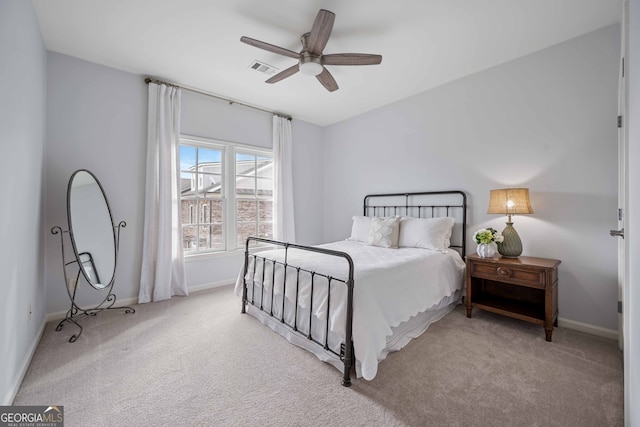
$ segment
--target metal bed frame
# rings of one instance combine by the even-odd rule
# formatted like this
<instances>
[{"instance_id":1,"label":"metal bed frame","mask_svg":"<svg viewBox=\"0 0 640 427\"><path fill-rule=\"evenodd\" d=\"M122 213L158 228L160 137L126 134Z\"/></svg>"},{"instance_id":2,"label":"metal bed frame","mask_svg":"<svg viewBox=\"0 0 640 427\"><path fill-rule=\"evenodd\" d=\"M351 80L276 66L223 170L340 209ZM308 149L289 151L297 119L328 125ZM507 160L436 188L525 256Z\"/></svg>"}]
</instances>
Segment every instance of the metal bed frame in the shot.
<instances>
[{"instance_id":1,"label":"metal bed frame","mask_svg":"<svg viewBox=\"0 0 640 427\"><path fill-rule=\"evenodd\" d=\"M340 359L343 364L343 372L342 385L348 388L351 384L351 371L355 364L352 337L354 277L354 263L349 253L316 247L300 245L252 236L246 239L241 313L246 313L248 303L268 315L269 319L284 326L291 332L306 339L326 352ZM458 250L464 259L466 251L466 221L467 201L466 194L462 191L445 191L381 194L365 195L363 205L363 216L391 216L402 215L423 218L454 216L454 211L461 210L461 238L449 247ZM337 278L318 272L305 269L288 263L288 249L296 249L343 258L349 265L347 277ZM347 287L347 306L345 336L338 353L328 346L330 302L330 292L333 282ZM273 313L274 302L275 274L277 264L284 269L283 290L286 290L287 269L293 268L296 273L296 298L293 325L284 320L286 298L283 291L281 312L279 317ZM323 325L324 339L320 341L312 336L313 298L314 280L317 275L327 279L327 314ZM311 288L308 331L298 330L298 291L300 272L311 274ZM259 252L255 254L250 253L251 242L262 243L284 248L284 261L277 261L261 256ZM270 292L265 296L265 286L260 287L259 298L256 298L255 285L256 274L261 274L263 284L268 264L271 265L272 283ZM429 197L453 197L453 203L419 204L414 201L422 196ZM251 283L246 283L250 260L253 260L254 270ZM375 199L394 199L395 204L374 204ZM258 260L262 260L262 272L257 272ZM247 292L250 286L252 291L250 300ZM270 304L266 308L265 298L270 299Z\"/></svg>"}]
</instances>

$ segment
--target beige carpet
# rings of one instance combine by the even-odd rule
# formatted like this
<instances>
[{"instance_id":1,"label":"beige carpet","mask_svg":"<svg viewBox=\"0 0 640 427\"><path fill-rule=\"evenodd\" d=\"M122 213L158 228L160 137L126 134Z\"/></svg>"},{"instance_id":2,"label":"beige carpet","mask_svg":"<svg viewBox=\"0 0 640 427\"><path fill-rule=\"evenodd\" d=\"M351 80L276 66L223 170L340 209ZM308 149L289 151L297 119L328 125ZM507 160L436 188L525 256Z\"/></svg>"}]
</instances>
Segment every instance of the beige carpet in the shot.
<instances>
[{"instance_id":1,"label":"beige carpet","mask_svg":"<svg viewBox=\"0 0 640 427\"><path fill-rule=\"evenodd\" d=\"M614 341L560 328L554 330L553 343L545 342L543 328L475 310L473 319L466 319L462 305L401 351L392 354L380 364L377 377L370 382L357 378L350 389L340 386L341 372L282 339L248 315L240 315L240 303L228 286L162 302L135 306L137 313L127 316L121 311L109 311L83 321L84 333L75 344L66 342L74 328L70 325L55 333L56 322L49 323L14 403L18 405L64 405L66 426L315 426L338 425L375 426L623 426L623 361Z\"/></svg>"}]
</instances>

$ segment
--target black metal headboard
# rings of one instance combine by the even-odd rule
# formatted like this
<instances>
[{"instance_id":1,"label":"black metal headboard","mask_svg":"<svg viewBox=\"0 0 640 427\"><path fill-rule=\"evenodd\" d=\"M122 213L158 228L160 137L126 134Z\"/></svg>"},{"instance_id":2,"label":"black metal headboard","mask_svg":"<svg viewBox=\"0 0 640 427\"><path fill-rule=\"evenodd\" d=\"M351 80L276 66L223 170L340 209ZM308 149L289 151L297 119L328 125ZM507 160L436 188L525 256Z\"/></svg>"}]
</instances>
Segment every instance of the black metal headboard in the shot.
<instances>
[{"instance_id":1,"label":"black metal headboard","mask_svg":"<svg viewBox=\"0 0 640 427\"><path fill-rule=\"evenodd\" d=\"M466 254L467 199L466 194L462 191L455 190L451 191L441 191L406 193L380 194L365 195L362 212L366 216L390 216L401 215L419 218L453 217L456 221L453 229L450 248L458 249L463 259Z\"/></svg>"}]
</instances>

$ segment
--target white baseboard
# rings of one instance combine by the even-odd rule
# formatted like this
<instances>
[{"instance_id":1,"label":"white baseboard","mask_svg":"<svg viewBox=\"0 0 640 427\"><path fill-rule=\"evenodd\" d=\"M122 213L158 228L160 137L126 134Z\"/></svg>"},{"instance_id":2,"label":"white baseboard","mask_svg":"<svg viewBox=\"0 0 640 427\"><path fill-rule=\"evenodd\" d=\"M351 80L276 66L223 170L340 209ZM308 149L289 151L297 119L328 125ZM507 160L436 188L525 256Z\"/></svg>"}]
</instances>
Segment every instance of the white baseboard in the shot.
<instances>
[{"instance_id":1,"label":"white baseboard","mask_svg":"<svg viewBox=\"0 0 640 427\"><path fill-rule=\"evenodd\" d=\"M229 285L235 283L235 278L231 279L225 280L222 281L212 282L206 284L202 284L194 286L189 287L189 293L202 291L204 290L216 288Z\"/></svg>"},{"instance_id":2,"label":"white baseboard","mask_svg":"<svg viewBox=\"0 0 640 427\"><path fill-rule=\"evenodd\" d=\"M39 332L36 335L26 356L24 359L17 376L14 382L9 389L1 404L3 406L8 406L12 405L16 395L29 367L44 331L47 322L45 319L41 324Z\"/></svg>"},{"instance_id":3,"label":"white baseboard","mask_svg":"<svg viewBox=\"0 0 640 427\"><path fill-rule=\"evenodd\" d=\"M138 297L131 297L124 299L118 299L113 307L123 307L138 304ZM47 314L46 322L52 321L56 321L61 320L65 318L68 310L61 311Z\"/></svg>"},{"instance_id":4,"label":"white baseboard","mask_svg":"<svg viewBox=\"0 0 640 427\"><path fill-rule=\"evenodd\" d=\"M229 280L218 281L189 287L189 292L191 293L200 291L219 287L229 285L235 283L235 279L227 279ZM118 307L129 306L138 304L138 297L129 297L131 298L118 299L114 305L114 307ZM57 312L48 314L45 322L63 320L66 316L67 310Z\"/></svg>"},{"instance_id":5,"label":"white baseboard","mask_svg":"<svg viewBox=\"0 0 640 427\"><path fill-rule=\"evenodd\" d=\"M575 321L567 319L562 318L558 318L558 326L578 331L583 332L602 337L612 339L618 341L618 331L600 327Z\"/></svg>"}]
</instances>

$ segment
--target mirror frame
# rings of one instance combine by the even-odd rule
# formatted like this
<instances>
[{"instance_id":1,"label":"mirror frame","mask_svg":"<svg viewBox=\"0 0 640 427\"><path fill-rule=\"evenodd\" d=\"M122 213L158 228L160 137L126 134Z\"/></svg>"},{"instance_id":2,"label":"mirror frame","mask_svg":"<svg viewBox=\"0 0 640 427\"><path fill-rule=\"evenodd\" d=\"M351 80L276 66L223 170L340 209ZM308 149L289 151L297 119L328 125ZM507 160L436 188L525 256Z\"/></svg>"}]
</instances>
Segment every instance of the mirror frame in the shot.
<instances>
[{"instance_id":1,"label":"mirror frame","mask_svg":"<svg viewBox=\"0 0 640 427\"><path fill-rule=\"evenodd\" d=\"M117 250L118 244L112 212L104 189L96 176L90 171L86 169L79 169L72 174L69 180L67 188L67 217L69 234L73 249L76 261L81 272L86 281L95 289L100 290L112 287L115 279L115 274L117 266ZM113 269L109 283L93 283L91 276L84 268L84 261L82 261L82 254L78 252L72 224L71 201L71 192L74 180L77 174L83 172L87 173L93 178L101 192L109 215L113 242L114 260Z\"/></svg>"}]
</instances>

